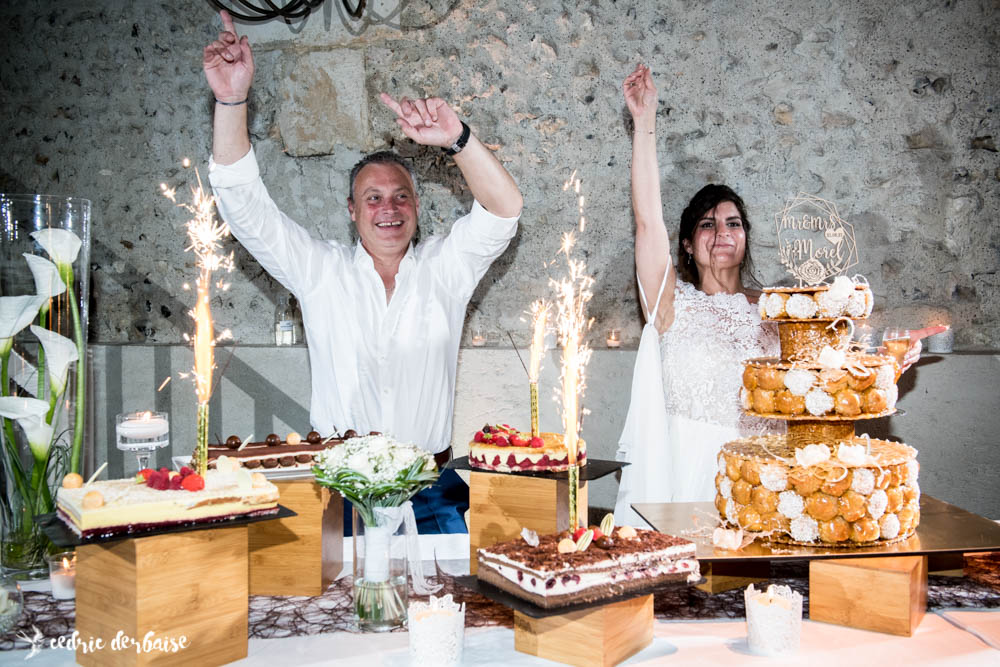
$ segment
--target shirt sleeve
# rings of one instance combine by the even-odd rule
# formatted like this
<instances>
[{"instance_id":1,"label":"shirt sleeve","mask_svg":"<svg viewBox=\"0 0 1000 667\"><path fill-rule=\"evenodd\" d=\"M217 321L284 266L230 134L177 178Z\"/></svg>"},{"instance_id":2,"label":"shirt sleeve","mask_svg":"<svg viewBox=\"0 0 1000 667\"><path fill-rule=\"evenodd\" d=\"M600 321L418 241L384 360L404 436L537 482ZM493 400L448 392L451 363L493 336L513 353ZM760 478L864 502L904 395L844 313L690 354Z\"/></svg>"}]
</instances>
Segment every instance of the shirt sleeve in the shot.
<instances>
[{"instance_id":1,"label":"shirt sleeve","mask_svg":"<svg viewBox=\"0 0 1000 667\"><path fill-rule=\"evenodd\" d=\"M486 210L478 201L474 201L470 212L455 222L442 244L438 265L439 278L449 292L467 301L492 262L502 254L516 233L519 216L508 218L499 217Z\"/></svg>"},{"instance_id":2,"label":"shirt sleeve","mask_svg":"<svg viewBox=\"0 0 1000 667\"><path fill-rule=\"evenodd\" d=\"M248 153L233 164L221 165L210 159L209 177L220 213L239 242L246 248L268 273L290 291L300 296L308 289L322 266L327 243L312 238L308 232L281 211L270 197L261 179L253 148Z\"/></svg>"}]
</instances>

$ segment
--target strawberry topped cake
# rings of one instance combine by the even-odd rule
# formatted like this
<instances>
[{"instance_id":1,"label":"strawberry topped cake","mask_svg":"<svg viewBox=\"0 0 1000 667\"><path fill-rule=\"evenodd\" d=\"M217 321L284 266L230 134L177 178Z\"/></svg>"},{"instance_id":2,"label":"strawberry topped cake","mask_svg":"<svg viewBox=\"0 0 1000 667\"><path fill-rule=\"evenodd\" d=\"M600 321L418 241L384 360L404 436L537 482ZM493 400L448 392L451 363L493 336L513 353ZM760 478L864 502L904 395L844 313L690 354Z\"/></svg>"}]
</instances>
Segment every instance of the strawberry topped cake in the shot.
<instances>
[{"instance_id":1,"label":"strawberry topped cake","mask_svg":"<svg viewBox=\"0 0 1000 667\"><path fill-rule=\"evenodd\" d=\"M562 433L541 433L533 438L530 432L520 432L506 424L487 425L476 432L470 445L469 462L473 468L502 472L558 472L567 470L569 465L568 453ZM577 462L581 465L586 464L586 444L581 438L578 442Z\"/></svg>"}]
</instances>

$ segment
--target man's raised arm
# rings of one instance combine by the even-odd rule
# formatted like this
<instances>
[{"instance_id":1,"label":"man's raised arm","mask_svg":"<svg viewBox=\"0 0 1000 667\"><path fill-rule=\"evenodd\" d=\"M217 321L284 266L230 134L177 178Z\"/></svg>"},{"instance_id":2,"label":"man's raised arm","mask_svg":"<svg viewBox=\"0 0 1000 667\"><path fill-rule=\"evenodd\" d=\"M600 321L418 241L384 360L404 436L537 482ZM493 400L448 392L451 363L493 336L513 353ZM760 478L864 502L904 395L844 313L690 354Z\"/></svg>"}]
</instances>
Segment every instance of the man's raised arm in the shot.
<instances>
[{"instance_id":1,"label":"man's raised arm","mask_svg":"<svg viewBox=\"0 0 1000 667\"><path fill-rule=\"evenodd\" d=\"M204 48L203 55L203 67L206 77L215 97L213 136L213 156L216 163L223 165L232 164L247 154L250 149L247 121L247 100L254 73L253 56L246 36L240 37L237 33L231 17L224 9L220 14L224 29L217 40Z\"/></svg>"},{"instance_id":2,"label":"man's raised arm","mask_svg":"<svg viewBox=\"0 0 1000 667\"><path fill-rule=\"evenodd\" d=\"M512 218L520 214L523 204L523 198L514 180L489 149L481 143L475 135L469 133L466 145L453 156L474 197L487 211L499 217ZM411 100L403 96L398 102L386 93L381 93L381 101L396 113L398 124L406 136L420 144L448 148L453 146L462 138L465 128L451 107L441 98L416 99Z\"/></svg>"}]
</instances>

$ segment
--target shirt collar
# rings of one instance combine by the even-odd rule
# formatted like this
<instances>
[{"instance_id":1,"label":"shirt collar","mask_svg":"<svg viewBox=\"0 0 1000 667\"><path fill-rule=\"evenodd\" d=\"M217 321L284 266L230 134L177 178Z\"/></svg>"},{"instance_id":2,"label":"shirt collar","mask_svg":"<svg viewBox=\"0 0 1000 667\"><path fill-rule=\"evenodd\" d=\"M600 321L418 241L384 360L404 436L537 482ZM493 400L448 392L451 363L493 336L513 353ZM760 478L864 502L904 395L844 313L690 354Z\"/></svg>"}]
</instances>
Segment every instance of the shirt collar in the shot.
<instances>
[{"instance_id":1,"label":"shirt collar","mask_svg":"<svg viewBox=\"0 0 1000 667\"><path fill-rule=\"evenodd\" d=\"M374 267L374 263L372 257L364 248L359 238L355 245L353 260L355 266L359 266L364 265ZM415 250L415 245L411 240L406 253L401 261L398 273L402 274L409 270L416 263Z\"/></svg>"}]
</instances>

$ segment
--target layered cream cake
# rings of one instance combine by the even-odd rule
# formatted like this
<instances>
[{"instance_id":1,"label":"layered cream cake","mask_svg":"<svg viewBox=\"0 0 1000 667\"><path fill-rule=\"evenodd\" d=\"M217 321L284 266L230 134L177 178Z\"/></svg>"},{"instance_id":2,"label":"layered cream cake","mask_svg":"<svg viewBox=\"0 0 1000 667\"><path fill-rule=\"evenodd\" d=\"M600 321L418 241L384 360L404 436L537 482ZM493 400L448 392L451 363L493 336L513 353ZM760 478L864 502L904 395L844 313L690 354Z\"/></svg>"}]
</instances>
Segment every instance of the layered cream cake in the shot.
<instances>
[{"instance_id":1,"label":"layered cream cake","mask_svg":"<svg viewBox=\"0 0 1000 667\"><path fill-rule=\"evenodd\" d=\"M568 470L569 456L562 433L541 433L535 437L528 433L520 432L505 424L485 426L475 434L469 445L469 461L470 467L500 472L556 472ZM577 463L581 465L586 464L586 442L578 439Z\"/></svg>"},{"instance_id":2,"label":"layered cream cake","mask_svg":"<svg viewBox=\"0 0 1000 667\"><path fill-rule=\"evenodd\" d=\"M522 538L477 549L478 579L543 608L554 608L572 604L599 600L672 582L693 582L700 579L699 565L695 555L695 545L690 541L649 530L620 527L604 538L591 541L584 549L563 553L559 546L569 540L568 534L539 536L535 547Z\"/></svg>"},{"instance_id":3,"label":"layered cream cake","mask_svg":"<svg viewBox=\"0 0 1000 667\"><path fill-rule=\"evenodd\" d=\"M226 521L237 517L273 514L278 511L279 489L262 475L223 464L227 471L209 470L203 478L187 470L185 474L162 470L141 473L134 479L99 481L75 488L59 488L57 496L57 510L60 517L76 533L84 538L139 533L165 527L199 523Z\"/></svg>"},{"instance_id":4,"label":"layered cream cake","mask_svg":"<svg viewBox=\"0 0 1000 667\"><path fill-rule=\"evenodd\" d=\"M743 439L725 444L718 458L716 508L727 524L747 531L764 533L770 541L803 545L862 546L900 541L913 534L920 518L917 451L902 443L856 437L832 446L818 443L796 448L786 436L770 435Z\"/></svg>"},{"instance_id":5,"label":"layered cream cake","mask_svg":"<svg viewBox=\"0 0 1000 667\"><path fill-rule=\"evenodd\" d=\"M283 438L276 434L269 434L264 441L244 443L241 438L235 435L229 436L224 444L209 445L208 450L208 467L213 470L217 457L226 456L237 461L241 467L251 470L295 470L308 471L312 469L316 455L325 450L342 444L346 439L359 436L355 430L348 430L343 435L324 438L316 431L310 431L304 438L296 432L291 432Z\"/></svg>"}]
</instances>

